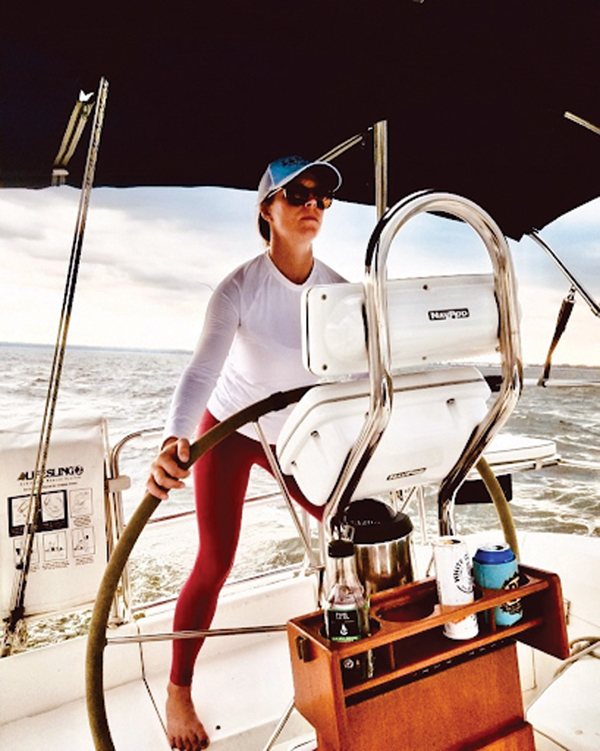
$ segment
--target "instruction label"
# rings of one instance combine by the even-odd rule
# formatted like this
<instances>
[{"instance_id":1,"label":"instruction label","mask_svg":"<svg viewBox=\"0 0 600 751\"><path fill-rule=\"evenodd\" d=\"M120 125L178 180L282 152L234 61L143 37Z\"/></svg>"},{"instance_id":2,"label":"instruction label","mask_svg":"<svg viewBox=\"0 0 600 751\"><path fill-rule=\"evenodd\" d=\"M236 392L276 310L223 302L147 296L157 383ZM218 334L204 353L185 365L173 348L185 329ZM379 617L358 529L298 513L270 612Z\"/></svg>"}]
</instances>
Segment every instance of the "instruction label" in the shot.
<instances>
[{"instance_id":1,"label":"instruction label","mask_svg":"<svg viewBox=\"0 0 600 751\"><path fill-rule=\"evenodd\" d=\"M104 492L104 467L106 439L106 427L103 418L94 418L55 425L47 461L37 517L25 599L26 612L35 615L87 604L93 600L106 563ZM15 574L22 558L27 521L29 517L39 436L36 431L21 428L12 433L0 432L0 604L3 618L9 612Z\"/></svg>"}]
</instances>

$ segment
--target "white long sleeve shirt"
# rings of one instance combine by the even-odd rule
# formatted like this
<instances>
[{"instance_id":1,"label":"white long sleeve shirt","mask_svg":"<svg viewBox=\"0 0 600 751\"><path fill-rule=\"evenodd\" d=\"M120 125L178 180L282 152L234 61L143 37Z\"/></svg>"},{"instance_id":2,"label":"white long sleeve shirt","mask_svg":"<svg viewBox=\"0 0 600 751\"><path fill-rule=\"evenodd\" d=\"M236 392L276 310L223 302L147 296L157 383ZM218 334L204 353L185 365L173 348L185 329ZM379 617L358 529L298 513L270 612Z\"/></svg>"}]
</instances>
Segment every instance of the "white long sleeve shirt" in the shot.
<instances>
[{"instance_id":1,"label":"white long sleeve shirt","mask_svg":"<svg viewBox=\"0 0 600 751\"><path fill-rule=\"evenodd\" d=\"M343 277L325 264L315 259L311 273L303 284L295 284L282 274L266 252L239 267L222 281L213 294L207 309L204 327L195 351L174 392L166 424L164 435L193 438L200 418L206 407L221 422L238 411L276 392L314 383L317 379L304 368L302 361L301 324L301 295L304 290L318 284L344 281ZM274 443L291 408L266 415L260 423L270 443ZM245 425L238 431L256 440L256 431L252 425Z\"/></svg>"}]
</instances>

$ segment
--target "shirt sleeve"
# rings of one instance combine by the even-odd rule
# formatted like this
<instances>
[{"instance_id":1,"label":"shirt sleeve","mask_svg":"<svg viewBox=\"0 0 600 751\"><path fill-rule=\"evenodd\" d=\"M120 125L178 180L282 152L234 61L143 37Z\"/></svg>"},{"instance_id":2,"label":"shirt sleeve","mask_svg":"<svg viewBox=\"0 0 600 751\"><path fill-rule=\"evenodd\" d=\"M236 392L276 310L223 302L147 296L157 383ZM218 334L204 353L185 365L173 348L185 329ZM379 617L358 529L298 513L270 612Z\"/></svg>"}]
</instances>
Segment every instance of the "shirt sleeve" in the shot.
<instances>
[{"instance_id":1,"label":"shirt sleeve","mask_svg":"<svg viewBox=\"0 0 600 751\"><path fill-rule=\"evenodd\" d=\"M172 398L164 430L163 440L170 436L194 438L197 426L216 383L228 354L240 321L239 301L236 305L235 287L230 280L219 285L213 294L207 308L203 329L191 360L182 374Z\"/></svg>"}]
</instances>

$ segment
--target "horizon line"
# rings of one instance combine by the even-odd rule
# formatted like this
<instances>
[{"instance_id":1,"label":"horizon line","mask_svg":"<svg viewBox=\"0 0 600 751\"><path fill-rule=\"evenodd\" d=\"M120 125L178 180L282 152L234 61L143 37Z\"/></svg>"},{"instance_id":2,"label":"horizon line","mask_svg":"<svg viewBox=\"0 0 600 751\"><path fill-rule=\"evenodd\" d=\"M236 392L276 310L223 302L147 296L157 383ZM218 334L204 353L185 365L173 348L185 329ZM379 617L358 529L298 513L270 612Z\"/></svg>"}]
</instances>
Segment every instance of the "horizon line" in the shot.
<instances>
[{"instance_id":1,"label":"horizon line","mask_svg":"<svg viewBox=\"0 0 600 751\"><path fill-rule=\"evenodd\" d=\"M113 351L130 352L142 352L151 353L153 352L167 354L191 354L193 350L174 348L176 349L134 347L120 346L96 345L87 345L67 344L65 348L75 350ZM52 344L25 342L12 342L0 341L0 347L13 347L53 349L56 345Z\"/></svg>"},{"instance_id":2,"label":"horizon line","mask_svg":"<svg viewBox=\"0 0 600 751\"><path fill-rule=\"evenodd\" d=\"M100 351L175 354L192 354L194 350L181 349L132 347L120 346L96 345L87 345L67 344L67 349L77 350ZM56 345L41 343L0 341L0 347L16 347L53 349ZM565 362L552 363L552 367L564 367L594 369L600 368L600 364L596 365L576 364ZM544 368L544 363L524 363L523 368ZM495 363L481 363L474 363L484 367L497 367Z\"/></svg>"}]
</instances>

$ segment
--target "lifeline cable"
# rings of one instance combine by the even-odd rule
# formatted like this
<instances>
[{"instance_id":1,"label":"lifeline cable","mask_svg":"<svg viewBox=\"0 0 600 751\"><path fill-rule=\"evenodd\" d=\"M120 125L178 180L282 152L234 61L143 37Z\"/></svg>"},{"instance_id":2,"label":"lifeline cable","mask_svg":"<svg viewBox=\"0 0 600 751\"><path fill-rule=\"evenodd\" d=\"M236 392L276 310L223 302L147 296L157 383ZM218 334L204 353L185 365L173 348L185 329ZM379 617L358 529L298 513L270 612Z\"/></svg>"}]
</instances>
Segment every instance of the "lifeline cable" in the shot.
<instances>
[{"instance_id":1,"label":"lifeline cable","mask_svg":"<svg viewBox=\"0 0 600 751\"><path fill-rule=\"evenodd\" d=\"M61 314L51 370L34 475L22 540L21 553L17 565L10 610L3 639L2 658L11 653L17 626L24 616L24 600L32 554L34 537L41 511L41 498L55 410L67 341L68 331L74 298L91 190L93 184L108 90L108 82L102 77L99 86L94 118L85 167L77 219L64 292Z\"/></svg>"}]
</instances>

